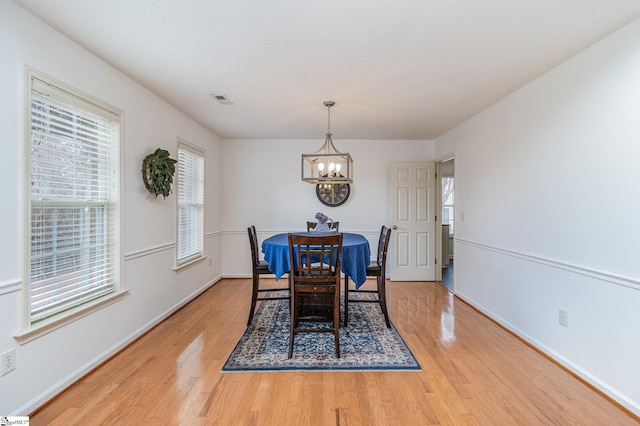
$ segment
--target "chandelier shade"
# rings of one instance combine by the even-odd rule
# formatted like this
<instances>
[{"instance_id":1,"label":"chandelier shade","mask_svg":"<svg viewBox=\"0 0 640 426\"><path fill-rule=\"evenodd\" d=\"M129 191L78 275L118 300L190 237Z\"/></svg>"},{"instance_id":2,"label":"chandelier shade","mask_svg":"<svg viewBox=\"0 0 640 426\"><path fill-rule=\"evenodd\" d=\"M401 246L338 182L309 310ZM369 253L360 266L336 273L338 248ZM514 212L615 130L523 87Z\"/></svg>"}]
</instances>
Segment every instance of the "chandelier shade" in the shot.
<instances>
[{"instance_id":1,"label":"chandelier shade","mask_svg":"<svg viewBox=\"0 0 640 426\"><path fill-rule=\"evenodd\" d=\"M302 154L301 169L301 177L303 181L313 184L344 184L353 182L353 159L349 153L343 153L337 150L333 144L330 126L330 108L336 103L332 101L325 101L324 104L328 109L328 128L325 141L322 147L316 152L309 154Z\"/></svg>"}]
</instances>

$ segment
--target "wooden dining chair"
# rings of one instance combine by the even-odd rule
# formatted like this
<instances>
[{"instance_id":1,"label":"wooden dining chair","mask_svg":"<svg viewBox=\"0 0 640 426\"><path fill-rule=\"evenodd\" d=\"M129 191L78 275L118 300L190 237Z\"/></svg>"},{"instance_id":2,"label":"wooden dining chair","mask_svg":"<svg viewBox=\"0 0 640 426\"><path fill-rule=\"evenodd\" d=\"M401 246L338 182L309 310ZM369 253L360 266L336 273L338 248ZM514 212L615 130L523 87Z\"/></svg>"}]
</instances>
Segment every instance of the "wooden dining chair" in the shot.
<instances>
[{"instance_id":1,"label":"wooden dining chair","mask_svg":"<svg viewBox=\"0 0 640 426\"><path fill-rule=\"evenodd\" d=\"M307 231L311 231L314 230L317 225L317 222L311 221L307 221ZM335 222L331 222L329 228L331 229L335 229L337 233L338 231L339 233L339 221Z\"/></svg>"},{"instance_id":2,"label":"wooden dining chair","mask_svg":"<svg viewBox=\"0 0 640 426\"><path fill-rule=\"evenodd\" d=\"M349 303L377 303L380 305L387 327L391 327L387 309L386 298L386 265L387 253L391 232L391 228L382 225L378 243L377 256L376 261L371 263L366 269L366 276L371 276L376 277L376 290L361 290L349 289L348 277L345 275L344 306L345 304L344 322L346 327L348 320L348 307ZM349 293L367 293L377 295L376 299L353 299L349 298Z\"/></svg>"},{"instance_id":3,"label":"wooden dining chair","mask_svg":"<svg viewBox=\"0 0 640 426\"><path fill-rule=\"evenodd\" d=\"M257 301L270 300L288 300L290 295L289 288L260 288L259 275L272 274L268 267L269 266L267 262L259 259L258 244L255 226L253 226L248 227L248 232L251 249L252 267L252 291L251 308L247 324L248 327L252 322ZM261 296L260 293L266 293L269 292L278 292L274 295L269 295Z\"/></svg>"},{"instance_id":4,"label":"wooden dining chair","mask_svg":"<svg viewBox=\"0 0 640 426\"><path fill-rule=\"evenodd\" d=\"M291 296L290 307L290 337L288 358L292 357L295 336L300 333L325 333L330 332L334 334L336 358L340 358L339 330L340 324L340 293L342 244L343 234L313 236L289 234L288 238L289 244L290 268L289 279ZM318 322L332 322L332 328L321 328ZM312 323L301 327L305 323Z\"/></svg>"}]
</instances>

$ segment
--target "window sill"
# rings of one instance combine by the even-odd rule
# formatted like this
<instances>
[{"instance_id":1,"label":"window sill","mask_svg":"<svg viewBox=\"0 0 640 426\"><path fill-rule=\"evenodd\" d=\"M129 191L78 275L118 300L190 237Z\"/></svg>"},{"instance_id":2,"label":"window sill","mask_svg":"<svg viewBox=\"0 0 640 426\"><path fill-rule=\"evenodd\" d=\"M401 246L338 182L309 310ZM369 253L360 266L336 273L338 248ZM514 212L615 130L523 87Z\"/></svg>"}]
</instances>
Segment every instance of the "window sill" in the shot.
<instances>
[{"instance_id":1,"label":"window sill","mask_svg":"<svg viewBox=\"0 0 640 426\"><path fill-rule=\"evenodd\" d=\"M208 257L203 255L199 257L182 264L179 265L173 268L174 272L177 273L184 269L188 268L203 261Z\"/></svg>"},{"instance_id":2,"label":"window sill","mask_svg":"<svg viewBox=\"0 0 640 426\"><path fill-rule=\"evenodd\" d=\"M49 319L44 320L17 333L13 336L18 342L21 345L36 339L52 331L62 327L85 316L97 311L122 299L125 295L129 293L128 289L113 293L69 311L67 311Z\"/></svg>"}]
</instances>

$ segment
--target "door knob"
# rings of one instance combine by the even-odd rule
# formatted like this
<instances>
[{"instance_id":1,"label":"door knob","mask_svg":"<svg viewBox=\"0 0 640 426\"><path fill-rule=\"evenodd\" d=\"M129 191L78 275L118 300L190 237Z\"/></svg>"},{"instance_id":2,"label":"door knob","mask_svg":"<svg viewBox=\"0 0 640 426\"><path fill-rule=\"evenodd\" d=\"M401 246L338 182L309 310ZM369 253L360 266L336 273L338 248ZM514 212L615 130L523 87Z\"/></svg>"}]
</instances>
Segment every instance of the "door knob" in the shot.
<instances>
[{"instance_id":1,"label":"door knob","mask_svg":"<svg viewBox=\"0 0 640 426\"><path fill-rule=\"evenodd\" d=\"M392 228L393 230L397 230L398 229L396 225L395 224Z\"/></svg>"}]
</instances>

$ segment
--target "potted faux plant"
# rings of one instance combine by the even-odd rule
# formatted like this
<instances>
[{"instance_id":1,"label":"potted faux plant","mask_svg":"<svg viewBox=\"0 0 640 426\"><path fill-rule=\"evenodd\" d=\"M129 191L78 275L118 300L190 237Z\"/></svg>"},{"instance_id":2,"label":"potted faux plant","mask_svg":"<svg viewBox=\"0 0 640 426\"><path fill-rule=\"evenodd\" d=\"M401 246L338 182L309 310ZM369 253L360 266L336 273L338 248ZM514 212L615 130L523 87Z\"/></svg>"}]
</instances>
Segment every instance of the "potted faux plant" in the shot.
<instances>
[{"instance_id":1,"label":"potted faux plant","mask_svg":"<svg viewBox=\"0 0 640 426\"><path fill-rule=\"evenodd\" d=\"M142 166L142 173L145 186L149 191L156 196L161 195L165 198L171 193L171 186L173 182L173 176L175 172L175 164L177 160L170 158L170 153L166 150L159 148L144 158Z\"/></svg>"}]
</instances>

